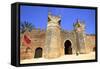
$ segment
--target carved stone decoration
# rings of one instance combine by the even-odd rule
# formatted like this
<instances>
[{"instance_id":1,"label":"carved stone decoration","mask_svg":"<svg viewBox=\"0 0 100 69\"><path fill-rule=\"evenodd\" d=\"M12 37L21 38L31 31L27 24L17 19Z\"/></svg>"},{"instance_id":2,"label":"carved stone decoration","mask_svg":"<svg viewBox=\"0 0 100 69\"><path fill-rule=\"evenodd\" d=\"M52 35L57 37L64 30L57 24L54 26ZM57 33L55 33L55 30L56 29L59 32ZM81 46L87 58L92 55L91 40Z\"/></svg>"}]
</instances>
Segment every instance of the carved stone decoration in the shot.
<instances>
[{"instance_id":1,"label":"carved stone decoration","mask_svg":"<svg viewBox=\"0 0 100 69\"><path fill-rule=\"evenodd\" d=\"M78 53L86 53L85 48L85 35L84 31L85 29L85 25L78 20L74 26L75 27L76 35L77 41L76 39L77 43L77 47L78 49L76 50L80 52Z\"/></svg>"},{"instance_id":2,"label":"carved stone decoration","mask_svg":"<svg viewBox=\"0 0 100 69\"><path fill-rule=\"evenodd\" d=\"M49 15L48 18L50 21L48 22L46 34L46 39L44 40L46 40L44 48L45 49L44 54L44 58L56 58L60 56L60 49L61 45L60 41L61 43L60 33L61 35L60 30L60 26L58 22L60 19L58 16Z\"/></svg>"}]
</instances>

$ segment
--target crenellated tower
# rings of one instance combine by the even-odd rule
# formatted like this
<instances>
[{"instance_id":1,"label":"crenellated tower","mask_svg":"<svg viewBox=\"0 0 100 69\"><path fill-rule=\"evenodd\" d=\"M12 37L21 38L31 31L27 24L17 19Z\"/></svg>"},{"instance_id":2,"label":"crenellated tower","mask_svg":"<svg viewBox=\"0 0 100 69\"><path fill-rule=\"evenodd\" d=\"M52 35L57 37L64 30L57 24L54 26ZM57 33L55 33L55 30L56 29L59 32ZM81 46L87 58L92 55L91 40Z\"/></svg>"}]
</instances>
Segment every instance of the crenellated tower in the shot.
<instances>
[{"instance_id":1,"label":"crenellated tower","mask_svg":"<svg viewBox=\"0 0 100 69\"><path fill-rule=\"evenodd\" d=\"M85 27L84 23L78 20L77 20L75 24L74 23L74 28L76 35L76 41L77 45L76 52L79 53L86 53L85 46L85 35L86 37L85 32Z\"/></svg>"},{"instance_id":2,"label":"crenellated tower","mask_svg":"<svg viewBox=\"0 0 100 69\"><path fill-rule=\"evenodd\" d=\"M61 33L60 30L61 32L60 28L61 30L60 23L61 19L60 16L56 16L49 13L48 16L48 21L46 33L46 37L45 41L46 39L44 49L45 49L44 52L44 58L56 58L62 55L60 53L61 42L61 38L60 37Z\"/></svg>"}]
</instances>

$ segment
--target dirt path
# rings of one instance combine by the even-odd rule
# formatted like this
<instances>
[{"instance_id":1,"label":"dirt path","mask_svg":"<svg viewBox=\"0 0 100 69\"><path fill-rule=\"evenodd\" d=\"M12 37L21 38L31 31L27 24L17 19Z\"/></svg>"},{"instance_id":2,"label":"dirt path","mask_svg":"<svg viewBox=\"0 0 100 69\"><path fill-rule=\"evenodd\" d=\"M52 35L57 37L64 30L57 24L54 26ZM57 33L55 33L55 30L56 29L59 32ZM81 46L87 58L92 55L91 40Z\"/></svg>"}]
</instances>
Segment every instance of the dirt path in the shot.
<instances>
[{"instance_id":1,"label":"dirt path","mask_svg":"<svg viewBox=\"0 0 100 69\"><path fill-rule=\"evenodd\" d=\"M39 63L43 62L41 63L46 62L53 62L66 61L70 61L83 60L88 60L95 59L95 54L96 53L92 52L88 54L79 54L78 56L74 55L65 55L55 59L47 59L43 58L31 59L21 60L21 64L30 63Z\"/></svg>"}]
</instances>

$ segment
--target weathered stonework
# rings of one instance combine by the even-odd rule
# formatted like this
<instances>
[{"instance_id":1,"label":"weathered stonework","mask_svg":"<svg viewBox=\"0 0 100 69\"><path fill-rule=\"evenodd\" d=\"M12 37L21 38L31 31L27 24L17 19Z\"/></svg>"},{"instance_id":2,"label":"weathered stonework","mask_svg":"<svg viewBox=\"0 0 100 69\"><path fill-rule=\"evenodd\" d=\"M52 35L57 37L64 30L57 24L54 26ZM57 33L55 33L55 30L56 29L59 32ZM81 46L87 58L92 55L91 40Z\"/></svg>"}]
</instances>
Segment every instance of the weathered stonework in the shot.
<instances>
[{"instance_id":1,"label":"weathered stonework","mask_svg":"<svg viewBox=\"0 0 100 69\"><path fill-rule=\"evenodd\" d=\"M47 53L44 53L44 58L56 58L61 56L60 51L61 42L60 44L61 40L60 35L61 34L60 30L60 26L58 22L60 19L60 17L56 16L48 15L49 22L48 23L46 33L46 37L45 41L46 39L44 47L45 50L43 51Z\"/></svg>"},{"instance_id":2,"label":"weathered stonework","mask_svg":"<svg viewBox=\"0 0 100 69\"><path fill-rule=\"evenodd\" d=\"M20 51L20 58L21 60L26 59L38 58L42 57L48 59L58 58L59 57L65 55L78 54L82 54L89 53L93 51L95 51L95 35L89 35L85 34L85 28L84 24L78 21L74 24L74 29L72 31L62 30L60 26L60 20L61 20L59 16L55 16L50 14L48 16L48 20L47 29L45 30L38 29L34 29L30 32L26 32L20 36L21 39L20 44L21 42ZM31 39L31 43L27 46L23 45L24 44L23 41L24 35L26 35Z\"/></svg>"}]
</instances>

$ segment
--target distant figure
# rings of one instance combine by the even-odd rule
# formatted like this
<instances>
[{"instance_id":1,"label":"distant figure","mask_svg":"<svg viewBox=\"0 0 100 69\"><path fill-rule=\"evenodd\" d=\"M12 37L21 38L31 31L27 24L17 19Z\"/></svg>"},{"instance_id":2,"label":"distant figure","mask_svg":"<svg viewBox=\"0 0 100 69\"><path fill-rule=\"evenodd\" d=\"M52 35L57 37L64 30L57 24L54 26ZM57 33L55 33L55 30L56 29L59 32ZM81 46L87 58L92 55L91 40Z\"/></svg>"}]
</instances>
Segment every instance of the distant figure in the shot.
<instances>
[{"instance_id":1,"label":"distant figure","mask_svg":"<svg viewBox=\"0 0 100 69\"><path fill-rule=\"evenodd\" d=\"M76 52L77 57L79 54L79 52Z\"/></svg>"}]
</instances>

